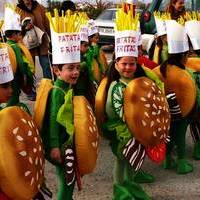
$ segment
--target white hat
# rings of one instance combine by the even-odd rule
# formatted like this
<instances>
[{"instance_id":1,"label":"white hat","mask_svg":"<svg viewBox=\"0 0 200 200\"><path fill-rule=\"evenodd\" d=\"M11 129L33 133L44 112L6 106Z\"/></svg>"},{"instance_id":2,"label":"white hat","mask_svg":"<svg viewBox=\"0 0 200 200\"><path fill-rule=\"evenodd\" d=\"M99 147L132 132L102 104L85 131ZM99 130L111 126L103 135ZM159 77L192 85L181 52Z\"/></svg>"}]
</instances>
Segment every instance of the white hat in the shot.
<instances>
[{"instance_id":1,"label":"white hat","mask_svg":"<svg viewBox=\"0 0 200 200\"><path fill-rule=\"evenodd\" d=\"M55 10L54 17L52 17L50 11L46 14L50 22L51 35L52 51L52 63L55 64L62 64L79 63L81 58L80 53L80 30L81 26L78 22L82 20L82 19L79 15L68 12L65 14L68 16L58 16L58 12L59 11Z\"/></svg>"},{"instance_id":2,"label":"white hat","mask_svg":"<svg viewBox=\"0 0 200 200\"><path fill-rule=\"evenodd\" d=\"M138 47L140 44L139 42L140 34L139 15L134 16L130 15L129 10L127 14L126 12L125 12L121 9L119 9L116 14L115 33L115 57L117 58L125 56L129 56L138 57ZM123 24L121 23L124 22Z\"/></svg>"},{"instance_id":3,"label":"white hat","mask_svg":"<svg viewBox=\"0 0 200 200\"><path fill-rule=\"evenodd\" d=\"M20 15L16 13L12 7L13 6L6 6L5 9L4 24L4 31L8 30L12 30L21 31Z\"/></svg>"},{"instance_id":4,"label":"white hat","mask_svg":"<svg viewBox=\"0 0 200 200\"><path fill-rule=\"evenodd\" d=\"M51 34L52 50L53 64L59 64L76 63L80 62L80 34L78 33L58 33L53 31L53 29L51 29Z\"/></svg>"},{"instance_id":5,"label":"white hat","mask_svg":"<svg viewBox=\"0 0 200 200\"><path fill-rule=\"evenodd\" d=\"M85 25L81 27L80 34L80 40L84 42L88 42L89 41L88 38L88 27L89 26Z\"/></svg>"},{"instance_id":6,"label":"white hat","mask_svg":"<svg viewBox=\"0 0 200 200\"><path fill-rule=\"evenodd\" d=\"M192 44L194 50L199 50L200 48L200 21L194 20L190 20L192 21L187 21L185 24L186 32L188 35Z\"/></svg>"},{"instance_id":7,"label":"white hat","mask_svg":"<svg viewBox=\"0 0 200 200\"><path fill-rule=\"evenodd\" d=\"M156 25L157 32L157 36L161 36L167 34L166 25L166 24L165 20L161 20L163 19L156 17L154 14L154 17Z\"/></svg>"},{"instance_id":8,"label":"white hat","mask_svg":"<svg viewBox=\"0 0 200 200\"><path fill-rule=\"evenodd\" d=\"M168 47L168 52L171 54L173 54L185 52L189 50L189 47L188 40L186 32L185 27L174 20L166 20L167 35Z\"/></svg>"},{"instance_id":9,"label":"white hat","mask_svg":"<svg viewBox=\"0 0 200 200\"><path fill-rule=\"evenodd\" d=\"M126 0L126 3L130 4L134 4L138 1L136 0Z\"/></svg>"},{"instance_id":10,"label":"white hat","mask_svg":"<svg viewBox=\"0 0 200 200\"><path fill-rule=\"evenodd\" d=\"M1 48L0 46L0 84L6 83L12 81L14 77L13 78L13 73L11 64L8 51L7 47L3 47Z\"/></svg>"},{"instance_id":11,"label":"white hat","mask_svg":"<svg viewBox=\"0 0 200 200\"><path fill-rule=\"evenodd\" d=\"M91 36L97 33L99 33L98 27L96 25L94 20L89 20L88 23L88 36Z\"/></svg>"}]
</instances>

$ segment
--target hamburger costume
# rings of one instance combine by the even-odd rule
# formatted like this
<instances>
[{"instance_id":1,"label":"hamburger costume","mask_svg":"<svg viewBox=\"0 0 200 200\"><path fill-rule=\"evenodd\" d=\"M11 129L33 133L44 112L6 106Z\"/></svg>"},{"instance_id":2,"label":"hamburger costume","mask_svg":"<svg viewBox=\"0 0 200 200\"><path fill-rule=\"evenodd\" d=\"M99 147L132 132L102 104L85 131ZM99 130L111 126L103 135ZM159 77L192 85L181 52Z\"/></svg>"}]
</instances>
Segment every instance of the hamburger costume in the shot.
<instances>
[{"instance_id":1,"label":"hamburger costume","mask_svg":"<svg viewBox=\"0 0 200 200\"><path fill-rule=\"evenodd\" d=\"M0 116L0 126L1 126L0 143L0 199L5 200L12 199L16 199L27 200L31 199L35 196L39 189L43 181L44 169L44 159L42 142L37 128L34 122L29 114L19 107L15 106L11 107L1 107ZM7 83L12 81L14 77L9 55L9 52L6 46L0 46L0 53L1 57L0 62L0 85Z\"/></svg>"},{"instance_id":2,"label":"hamburger costume","mask_svg":"<svg viewBox=\"0 0 200 200\"><path fill-rule=\"evenodd\" d=\"M45 150L45 158L55 165L59 183L57 198L59 200L68 199L68 200L72 199L75 182L77 181L79 189L81 188L80 177L87 173L91 173L96 164L98 148L98 130L96 126L96 122L90 106L86 99L82 96L73 97L73 91L70 84L58 78L57 78L53 85L51 80L45 79L42 80L39 87L36 100L34 118L41 132ZM67 64L80 63L80 33L81 17L77 14L70 14L70 12L66 12L66 15L59 17L57 9L55 10L53 18L50 13L46 13L50 22L51 28L52 49L53 55L53 65L62 65ZM50 153L53 148L60 148L62 160L61 163L51 159Z\"/></svg>"},{"instance_id":3,"label":"hamburger costume","mask_svg":"<svg viewBox=\"0 0 200 200\"><path fill-rule=\"evenodd\" d=\"M103 122L102 133L105 138L109 139L112 151L116 158L114 173L113 199L119 200L124 199L150 199L150 197L146 194L138 183L148 179L152 181L155 179L150 175L144 172L139 171L146 155L148 155L153 160L159 162L163 160L165 155L154 149L159 149L159 146L164 146L164 150L167 138L170 120L169 115L168 108L165 97L162 91L163 85L156 75L149 70L143 68L137 64L136 71L134 74L134 78L128 79L125 78L119 74L120 77L109 80L107 76L101 83L98 89L96 97L96 105L95 109L98 122ZM131 12L125 13L123 9L119 9L116 14L115 39L115 56L116 60L129 56L137 58L138 54L138 15L133 16ZM159 118L155 120L146 121L151 114L156 114L153 110L149 110L154 108L149 106L151 97L152 97L152 104L157 107L156 98L160 99L163 105L159 105L161 109L157 115L162 115L163 121ZM156 125L157 121L162 122L163 128L159 127L159 132L154 130L150 131L148 130ZM159 155L156 159L153 154L156 152ZM141 108L147 108L147 110L142 111ZM137 103L144 103L144 105L140 105ZM112 64L112 66L110 70L115 67ZM140 93L137 91L144 91Z\"/></svg>"},{"instance_id":4,"label":"hamburger costume","mask_svg":"<svg viewBox=\"0 0 200 200\"><path fill-rule=\"evenodd\" d=\"M28 50L23 44L17 43L17 41L13 40L12 37L8 37L6 43L13 49L15 56L16 57L12 59L16 59L17 65L16 70L14 74L13 89L13 95L9 102L8 101L8 105L13 106L11 105L16 105L19 101L20 90L22 90L26 93L29 94L32 90L34 87L34 64L31 56L29 51ZM14 31L19 33L21 32L20 15L19 15L15 12L15 8L13 5L7 4L5 8L4 27L4 31L10 31L8 32Z\"/></svg>"},{"instance_id":5,"label":"hamburger costume","mask_svg":"<svg viewBox=\"0 0 200 200\"><path fill-rule=\"evenodd\" d=\"M164 83L165 85L165 91L169 102L172 119L170 131L170 135L171 139L167 146L167 151L166 158L164 164L164 169L176 168L178 174L184 174L189 173L193 171L193 167L186 159L186 152L185 143L186 139L185 137L188 124L189 126L190 119L189 115L194 107L198 91L195 82L192 71L186 68L184 63L180 58L184 56L189 49L188 40L182 18L177 21L168 19L170 20L165 20L166 26L168 47L169 57L163 64L154 70ZM172 159L172 151L175 145L177 148L177 159L176 161Z\"/></svg>"}]
</instances>

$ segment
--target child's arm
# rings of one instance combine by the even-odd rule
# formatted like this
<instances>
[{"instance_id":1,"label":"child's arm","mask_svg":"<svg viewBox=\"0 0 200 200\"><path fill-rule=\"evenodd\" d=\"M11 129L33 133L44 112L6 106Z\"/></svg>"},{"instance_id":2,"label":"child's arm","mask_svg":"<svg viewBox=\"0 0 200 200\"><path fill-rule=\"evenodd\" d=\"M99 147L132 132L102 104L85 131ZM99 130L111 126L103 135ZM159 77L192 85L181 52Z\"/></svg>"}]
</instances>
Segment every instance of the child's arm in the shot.
<instances>
[{"instance_id":1,"label":"child's arm","mask_svg":"<svg viewBox=\"0 0 200 200\"><path fill-rule=\"evenodd\" d=\"M61 126L57 121L57 114L64 101L63 93L56 89L53 89L53 90L50 97L50 118L50 126L49 124L50 133L49 142L51 150L51 154L50 155L52 159L58 161L60 164L61 160L60 143L59 139L60 139L59 137L61 133L60 132L60 126Z\"/></svg>"}]
</instances>

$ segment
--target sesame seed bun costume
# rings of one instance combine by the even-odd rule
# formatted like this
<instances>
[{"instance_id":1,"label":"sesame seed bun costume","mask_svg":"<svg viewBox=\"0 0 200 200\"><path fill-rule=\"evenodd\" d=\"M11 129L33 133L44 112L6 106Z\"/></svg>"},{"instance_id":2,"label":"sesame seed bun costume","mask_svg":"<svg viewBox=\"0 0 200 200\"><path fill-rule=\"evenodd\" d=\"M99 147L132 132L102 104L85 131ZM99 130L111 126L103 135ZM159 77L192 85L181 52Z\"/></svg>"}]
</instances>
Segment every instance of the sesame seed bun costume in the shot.
<instances>
[{"instance_id":1,"label":"sesame seed bun costume","mask_svg":"<svg viewBox=\"0 0 200 200\"><path fill-rule=\"evenodd\" d=\"M189 115L194 108L195 104L198 100L198 94L199 92L195 82L193 71L189 69L185 68L185 65L181 59L180 55L182 58L189 49L188 40L184 24L184 20L181 18L178 20L165 20L166 26L167 37L169 57L166 61L154 70L164 83L165 85L165 91L167 95L171 113L172 119L171 125L170 132L171 139L167 146L167 153L166 158L164 164L164 168L167 169L177 167L177 174L183 174L190 173L193 169L192 165L186 160L186 150L185 146L186 138L185 138L187 127L190 123L190 119ZM172 151L175 145L177 148L177 159L176 161L172 159Z\"/></svg>"},{"instance_id":2,"label":"sesame seed bun costume","mask_svg":"<svg viewBox=\"0 0 200 200\"><path fill-rule=\"evenodd\" d=\"M80 176L87 174L92 172L96 164L98 149L98 131L95 118L91 108L84 96L73 96L73 90L70 84L58 78L54 83L47 79L42 79L38 90L34 112L34 118L41 132L45 150L45 155L46 159L56 166L56 171L59 182L58 194L57 199L59 200L68 199L68 200L72 199L75 182L76 180L80 190ZM66 12L66 15L59 17L57 9L55 10L53 18L50 13L46 13L50 22L51 28L52 49L53 55L53 64L58 65L71 64L80 62L80 27L81 23L78 23L82 20L78 14L70 14L70 12ZM62 154L62 163L59 163L51 159L50 153L53 148L59 148Z\"/></svg>"},{"instance_id":3,"label":"sesame seed bun costume","mask_svg":"<svg viewBox=\"0 0 200 200\"><path fill-rule=\"evenodd\" d=\"M170 119L168 107L163 91L163 85L156 75L148 69L144 68L137 64L136 71L133 79L125 79L119 73L120 77L109 81L109 76L102 80L97 92L95 110L99 127L103 122L102 129L103 136L109 140L112 151L116 158L114 173L113 199L119 200L127 198L128 199L150 199L150 197L148 196L137 182L142 182L144 178L150 178L152 183L152 176L143 172L143 177L140 169L146 155L147 155L154 161L158 163L164 159L165 155L165 143L168 138L168 134ZM116 14L115 37L115 56L117 60L125 56L138 57L138 15L133 16L131 11L125 13L122 9L118 9ZM110 70L114 69L115 65L112 65ZM137 178L137 173L139 174Z\"/></svg>"},{"instance_id":4,"label":"sesame seed bun costume","mask_svg":"<svg viewBox=\"0 0 200 200\"><path fill-rule=\"evenodd\" d=\"M10 38L7 38L7 42L6 43L13 49L15 56L16 62L17 62L17 66L14 65L13 68L16 68L16 71L14 71L14 79L12 87L13 87L13 95L9 102L8 103L10 106L15 105L20 102L19 101L20 90L22 90L26 93L29 94L34 86L34 63L30 53L26 47L22 44L20 44ZM15 8L12 4L7 4L5 8L4 30L5 31L16 31L21 32L20 15L15 12Z\"/></svg>"},{"instance_id":5,"label":"sesame seed bun costume","mask_svg":"<svg viewBox=\"0 0 200 200\"><path fill-rule=\"evenodd\" d=\"M41 139L37 128L34 122L29 114L23 110L20 106L6 107L4 108L1 104L0 111L0 128L1 126L0 142L0 199L14 199L27 200L31 199L35 196L39 189L43 181L44 169L44 160L43 147ZM5 46L0 46L0 85L7 83L12 81L14 77L9 55L8 48Z\"/></svg>"}]
</instances>

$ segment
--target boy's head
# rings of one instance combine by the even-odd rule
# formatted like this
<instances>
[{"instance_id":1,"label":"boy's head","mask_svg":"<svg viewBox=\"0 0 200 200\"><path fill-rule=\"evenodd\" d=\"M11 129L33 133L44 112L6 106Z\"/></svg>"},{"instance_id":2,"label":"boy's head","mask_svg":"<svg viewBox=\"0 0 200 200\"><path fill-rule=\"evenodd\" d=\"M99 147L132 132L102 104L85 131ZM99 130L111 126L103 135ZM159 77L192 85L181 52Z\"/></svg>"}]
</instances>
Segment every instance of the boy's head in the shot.
<instances>
[{"instance_id":1,"label":"boy's head","mask_svg":"<svg viewBox=\"0 0 200 200\"><path fill-rule=\"evenodd\" d=\"M30 17L26 17L23 21L22 19L22 28L27 31L27 30L31 30L33 27L33 23L31 18Z\"/></svg>"},{"instance_id":2,"label":"boy's head","mask_svg":"<svg viewBox=\"0 0 200 200\"><path fill-rule=\"evenodd\" d=\"M21 31L15 30L6 30L5 33L6 38L9 39L14 40L12 41L19 42L22 38Z\"/></svg>"},{"instance_id":3,"label":"boy's head","mask_svg":"<svg viewBox=\"0 0 200 200\"><path fill-rule=\"evenodd\" d=\"M85 41L81 41L81 43L80 50L81 54L85 54L87 52L89 45L89 43Z\"/></svg>"},{"instance_id":4,"label":"boy's head","mask_svg":"<svg viewBox=\"0 0 200 200\"><path fill-rule=\"evenodd\" d=\"M99 33L96 33L90 36L89 37L89 42L91 45L98 44L99 40Z\"/></svg>"},{"instance_id":5,"label":"boy's head","mask_svg":"<svg viewBox=\"0 0 200 200\"><path fill-rule=\"evenodd\" d=\"M77 81L80 73L80 63L73 63L69 64L59 64L54 66L53 68L54 72L58 78L71 85L72 85L76 84Z\"/></svg>"}]
</instances>

